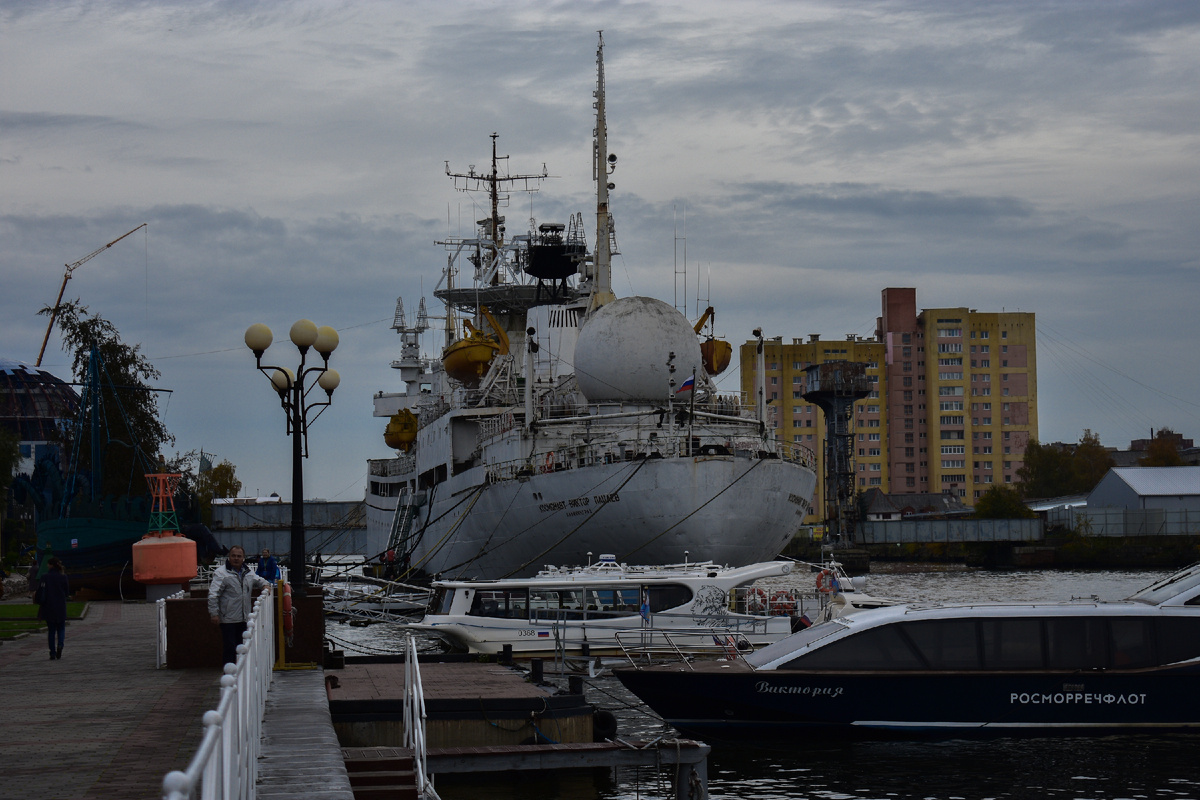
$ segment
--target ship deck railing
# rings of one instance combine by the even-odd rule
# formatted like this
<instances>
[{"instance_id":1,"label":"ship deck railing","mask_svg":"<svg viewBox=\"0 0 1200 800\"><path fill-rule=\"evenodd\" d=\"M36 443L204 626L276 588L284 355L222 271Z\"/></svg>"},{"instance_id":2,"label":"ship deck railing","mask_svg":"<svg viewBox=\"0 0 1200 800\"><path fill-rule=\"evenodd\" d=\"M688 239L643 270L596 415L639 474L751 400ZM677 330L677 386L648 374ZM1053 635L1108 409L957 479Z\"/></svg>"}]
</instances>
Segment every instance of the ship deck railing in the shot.
<instances>
[{"instance_id":1,"label":"ship deck railing","mask_svg":"<svg viewBox=\"0 0 1200 800\"><path fill-rule=\"evenodd\" d=\"M217 707L202 716L204 732L199 748L184 771L172 771L163 778L163 800L246 800L254 797L266 700L273 676L275 616L271 588L267 587L256 599L235 663L225 665Z\"/></svg>"},{"instance_id":2,"label":"ship deck railing","mask_svg":"<svg viewBox=\"0 0 1200 800\"><path fill-rule=\"evenodd\" d=\"M620 631L614 636L625 658L633 667L666 662L677 662L690 665L695 658L736 660L746 652L752 652L754 648L746 639L746 630L738 630L735 626L715 626L705 631L683 628L657 627L651 631L645 630ZM702 635L708 637L700 641L695 640Z\"/></svg>"},{"instance_id":3,"label":"ship deck railing","mask_svg":"<svg viewBox=\"0 0 1200 800\"><path fill-rule=\"evenodd\" d=\"M814 453L804 446L786 442L767 442L745 439L725 439L713 442L714 437L698 430L694 436L644 438L622 441L616 451L610 445L586 446L581 454L578 446L560 451L549 451L533 457L499 462L488 465L487 471L489 483L528 477L534 474L564 471L606 464L629 463L647 459L728 456L775 458L816 471L817 464Z\"/></svg>"}]
</instances>

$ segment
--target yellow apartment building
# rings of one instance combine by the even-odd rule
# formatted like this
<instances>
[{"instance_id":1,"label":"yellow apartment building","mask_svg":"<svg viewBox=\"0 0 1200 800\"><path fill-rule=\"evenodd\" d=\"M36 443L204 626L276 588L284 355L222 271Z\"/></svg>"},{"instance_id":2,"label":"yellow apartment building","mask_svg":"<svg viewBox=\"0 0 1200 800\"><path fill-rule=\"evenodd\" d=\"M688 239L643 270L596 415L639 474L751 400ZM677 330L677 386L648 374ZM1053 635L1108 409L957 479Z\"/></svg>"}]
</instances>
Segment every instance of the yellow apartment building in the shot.
<instances>
[{"instance_id":1,"label":"yellow apartment building","mask_svg":"<svg viewBox=\"0 0 1200 800\"><path fill-rule=\"evenodd\" d=\"M993 483L1014 484L1028 440L1037 437L1036 330L1033 312L982 312L966 307L917 310L915 288L889 288L882 291L882 309L874 337L847 336L840 340L823 339L817 334L785 343L782 336L764 342L768 420L777 437L806 446L816 454L822 472L813 509L823 514L825 424L821 410L802 398L806 366L841 360L864 362L874 390L854 407L854 448L856 488L860 493L874 487L890 494L951 492L971 506ZM755 341L740 346L742 391L751 398L756 392ZM805 521L819 524L816 514Z\"/></svg>"}]
</instances>

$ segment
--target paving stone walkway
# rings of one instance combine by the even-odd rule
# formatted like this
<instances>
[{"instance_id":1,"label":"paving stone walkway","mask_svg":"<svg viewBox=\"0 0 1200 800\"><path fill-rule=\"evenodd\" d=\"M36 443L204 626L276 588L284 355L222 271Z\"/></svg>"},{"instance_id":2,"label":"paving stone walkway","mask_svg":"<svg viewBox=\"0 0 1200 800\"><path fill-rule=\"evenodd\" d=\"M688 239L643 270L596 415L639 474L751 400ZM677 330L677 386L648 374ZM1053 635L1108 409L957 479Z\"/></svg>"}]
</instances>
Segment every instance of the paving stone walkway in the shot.
<instances>
[{"instance_id":1,"label":"paving stone walkway","mask_svg":"<svg viewBox=\"0 0 1200 800\"><path fill-rule=\"evenodd\" d=\"M202 736L201 716L218 703L220 672L214 669L156 670L156 607L150 603L93 602L84 620L69 622L62 660L50 660L44 633L0 645L0 768L0 796L38 798L45 800L99 800L161 797L163 776L170 770L185 768Z\"/></svg>"}]
</instances>

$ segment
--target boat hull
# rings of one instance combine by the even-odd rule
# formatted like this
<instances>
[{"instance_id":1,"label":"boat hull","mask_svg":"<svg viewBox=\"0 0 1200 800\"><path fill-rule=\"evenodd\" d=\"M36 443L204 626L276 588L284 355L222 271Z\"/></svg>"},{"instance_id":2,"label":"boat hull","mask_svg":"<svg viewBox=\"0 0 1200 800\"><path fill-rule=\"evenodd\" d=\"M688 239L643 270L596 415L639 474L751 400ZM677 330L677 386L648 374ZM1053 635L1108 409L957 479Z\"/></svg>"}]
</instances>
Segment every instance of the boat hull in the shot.
<instances>
[{"instance_id":1,"label":"boat hull","mask_svg":"<svg viewBox=\"0 0 1200 800\"><path fill-rule=\"evenodd\" d=\"M486 469L477 468L437 487L413 529L418 538L411 554L411 565L423 573L448 578L530 577L547 564L585 564L604 553L616 554L618 561L649 564L677 563L699 555L716 563L739 566L772 559L791 541L802 522L816 483L815 473L799 464L779 459L724 456L645 459L592 466L491 482ZM392 516L385 509L369 502L368 528L387 530Z\"/></svg>"},{"instance_id":2,"label":"boat hull","mask_svg":"<svg viewBox=\"0 0 1200 800\"><path fill-rule=\"evenodd\" d=\"M622 683L674 726L686 732L723 737L734 735L766 736L828 734L875 737L918 736L957 737L1027 735L1101 735L1125 732L1168 731L1200 733L1200 696L1194 691L1200 672L1196 664L1119 672L1016 672L843 673L781 670L755 671L741 663L723 668L700 664L694 669L624 669L614 671Z\"/></svg>"},{"instance_id":3,"label":"boat hull","mask_svg":"<svg viewBox=\"0 0 1200 800\"><path fill-rule=\"evenodd\" d=\"M104 595L131 598L145 597L146 587L133 579L132 548L147 533L146 520L122 520L88 517L73 517L39 522L37 530L38 549L40 553L49 548L62 562L73 591L85 589Z\"/></svg>"}]
</instances>

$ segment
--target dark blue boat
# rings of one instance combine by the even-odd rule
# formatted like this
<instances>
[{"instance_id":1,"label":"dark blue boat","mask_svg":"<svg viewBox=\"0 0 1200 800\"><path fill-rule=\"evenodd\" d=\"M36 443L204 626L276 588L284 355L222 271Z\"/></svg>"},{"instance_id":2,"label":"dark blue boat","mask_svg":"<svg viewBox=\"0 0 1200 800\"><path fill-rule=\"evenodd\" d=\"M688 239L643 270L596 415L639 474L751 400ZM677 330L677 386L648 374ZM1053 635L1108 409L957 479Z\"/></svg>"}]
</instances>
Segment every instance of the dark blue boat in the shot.
<instances>
[{"instance_id":1,"label":"dark blue boat","mask_svg":"<svg viewBox=\"0 0 1200 800\"><path fill-rule=\"evenodd\" d=\"M1076 600L1054 603L948 605L914 604L867 610L807 629L743 658L614 670L627 687L676 728L704 736L779 735L835 732L868 736L1089 735L1145 731L1200 732L1200 567L1198 563L1119 602Z\"/></svg>"}]
</instances>

